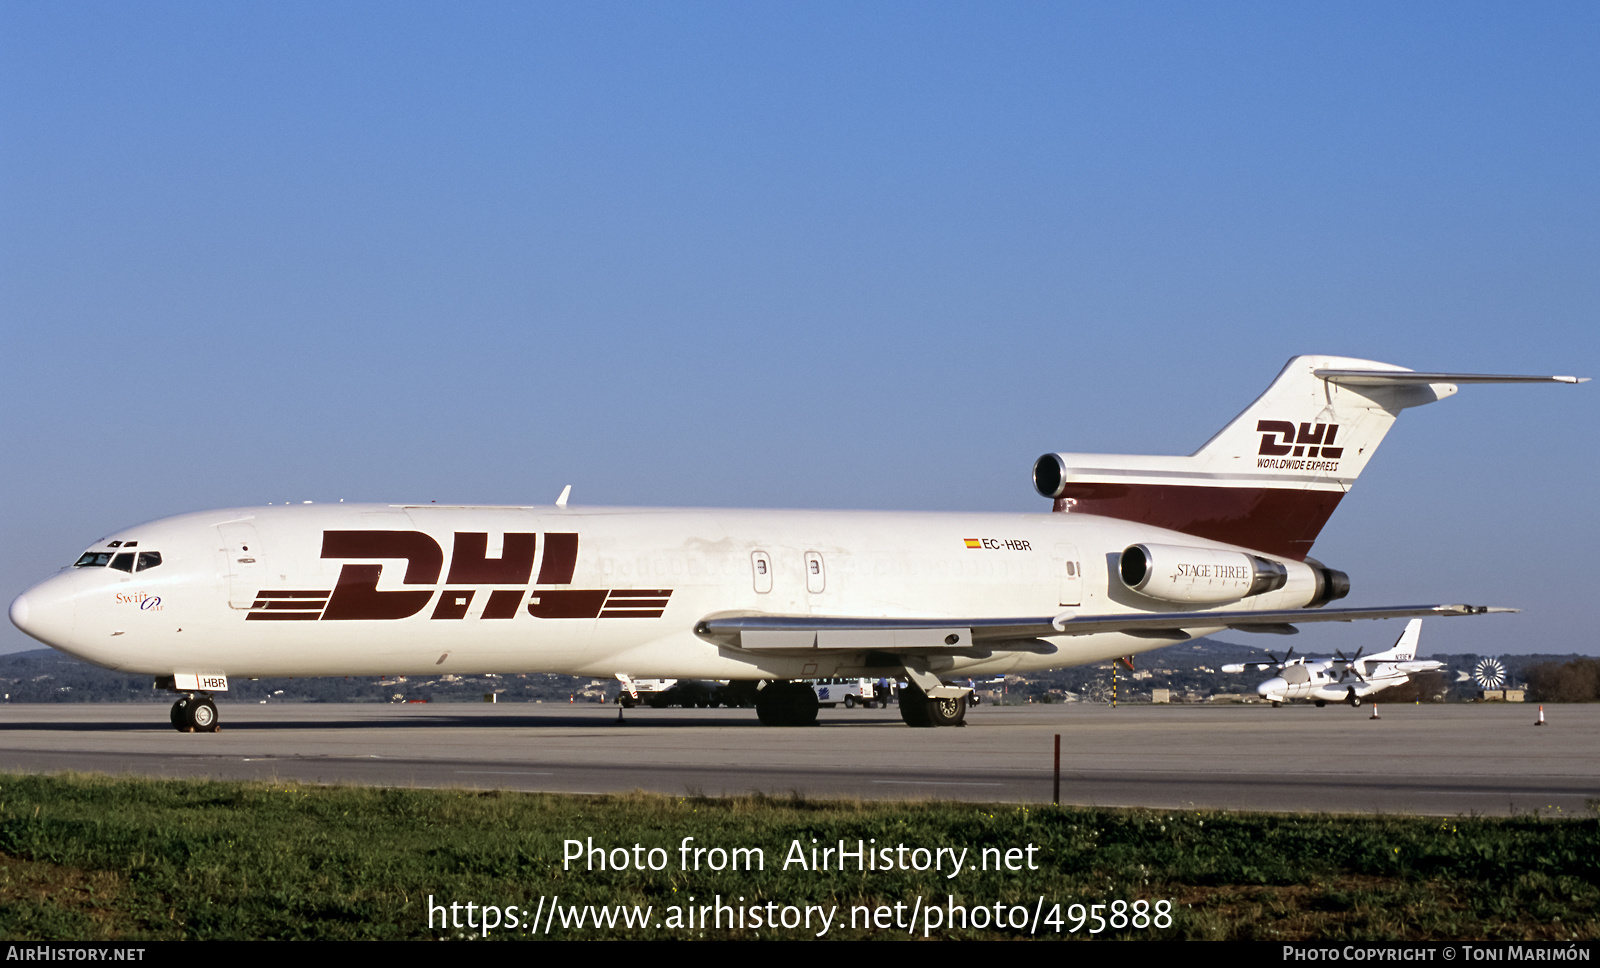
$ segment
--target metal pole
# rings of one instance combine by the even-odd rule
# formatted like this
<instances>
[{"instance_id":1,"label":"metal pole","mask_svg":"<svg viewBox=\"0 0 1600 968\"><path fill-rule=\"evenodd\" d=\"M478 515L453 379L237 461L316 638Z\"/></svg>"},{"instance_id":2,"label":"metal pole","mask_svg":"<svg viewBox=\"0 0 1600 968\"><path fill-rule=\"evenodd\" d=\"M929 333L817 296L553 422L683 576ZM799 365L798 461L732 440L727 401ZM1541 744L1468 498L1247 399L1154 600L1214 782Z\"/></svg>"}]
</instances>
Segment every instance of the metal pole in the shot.
<instances>
[{"instance_id":1,"label":"metal pole","mask_svg":"<svg viewBox=\"0 0 1600 968\"><path fill-rule=\"evenodd\" d=\"M1059 807L1060 803L1060 761L1061 739L1060 734L1054 734L1054 767L1053 804Z\"/></svg>"}]
</instances>

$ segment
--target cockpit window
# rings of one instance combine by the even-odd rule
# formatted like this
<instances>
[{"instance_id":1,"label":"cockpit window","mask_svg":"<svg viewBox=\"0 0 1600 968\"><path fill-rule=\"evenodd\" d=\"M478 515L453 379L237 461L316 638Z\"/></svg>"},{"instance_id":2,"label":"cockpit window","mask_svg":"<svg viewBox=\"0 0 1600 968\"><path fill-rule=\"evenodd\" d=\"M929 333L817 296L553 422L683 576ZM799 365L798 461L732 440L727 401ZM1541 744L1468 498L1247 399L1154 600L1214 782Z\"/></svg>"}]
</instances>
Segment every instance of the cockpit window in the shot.
<instances>
[{"instance_id":1,"label":"cockpit window","mask_svg":"<svg viewBox=\"0 0 1600 968\"><path fill-rule=\"evenodd\" d=\"M136 570L141 572L161 565L163 561L161 553L154 551L126 552L98 551L87 551L75 562L74 567L109 567L131 573ZM128 547L129 543L122 546Z\"/></svg>"}]
</instances>

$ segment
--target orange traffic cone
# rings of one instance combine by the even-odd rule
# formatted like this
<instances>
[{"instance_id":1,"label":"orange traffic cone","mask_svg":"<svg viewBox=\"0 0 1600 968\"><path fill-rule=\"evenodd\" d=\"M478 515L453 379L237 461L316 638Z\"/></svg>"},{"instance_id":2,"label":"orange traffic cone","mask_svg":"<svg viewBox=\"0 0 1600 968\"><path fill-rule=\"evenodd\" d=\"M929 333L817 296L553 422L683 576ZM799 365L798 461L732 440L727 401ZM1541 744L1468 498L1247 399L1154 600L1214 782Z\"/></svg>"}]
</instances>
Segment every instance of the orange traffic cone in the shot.
<instances>
[{"instance_id":1,"label":"orange traffic cone","mask_svg":"<svg viewBox=\"0 0 1600 968\"><path fill-rule=\"evenodd\" d=\"M1542 704L1538 708L1538 717L1534 725L1538 726L1542 726L1546 724Z\"/></svg>"},{"instance_id":2,"label":"orange traffic cone","mask_svg":"<svg viewBox=\"0 0 1600 968\"><path fill-rule=\"evenodd\" d=\"M1374 702L1372 709L1372 715L1368 718L1371 720L1377 720L1381 718L1378 711L1378 705Z\"/></svg>"}]
</instances>

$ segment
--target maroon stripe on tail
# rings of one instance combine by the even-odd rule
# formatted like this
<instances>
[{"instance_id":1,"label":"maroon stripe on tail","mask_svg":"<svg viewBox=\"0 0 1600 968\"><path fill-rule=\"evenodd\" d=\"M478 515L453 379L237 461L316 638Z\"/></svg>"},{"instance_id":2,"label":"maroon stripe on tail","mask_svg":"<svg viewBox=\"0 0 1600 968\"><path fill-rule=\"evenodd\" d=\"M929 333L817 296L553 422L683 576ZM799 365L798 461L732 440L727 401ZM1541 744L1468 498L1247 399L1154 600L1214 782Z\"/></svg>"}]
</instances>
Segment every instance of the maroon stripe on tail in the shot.
<instances>
[{"instance_id":1,"label":"maroon stripe on tail","mask_svg":"<svg viewBox=\"0 0 1600 968\"><path fill-rule=\"evenodd\" d=\"M1055 501L1054 510L1098 515L1151 525L1298 560L1303 560L1344 494L1338 491L1278 488L1240 488L1170 484L1138 484L1103 482L1068 483Z\"/></svg>"}]
</instances>

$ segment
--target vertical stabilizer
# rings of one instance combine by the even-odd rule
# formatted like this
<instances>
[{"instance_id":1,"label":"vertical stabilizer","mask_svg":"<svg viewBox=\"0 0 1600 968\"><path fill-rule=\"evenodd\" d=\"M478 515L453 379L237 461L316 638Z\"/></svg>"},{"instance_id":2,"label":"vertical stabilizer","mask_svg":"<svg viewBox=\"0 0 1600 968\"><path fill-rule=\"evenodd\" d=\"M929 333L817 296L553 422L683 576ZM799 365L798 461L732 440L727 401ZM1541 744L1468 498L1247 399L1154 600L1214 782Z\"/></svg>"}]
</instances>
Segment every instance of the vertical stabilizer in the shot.
<instances>
[{"instance_id":1,"label":"vertical stabilizer","mask_svg":"<svg viewBox=\"0 0 1600 968\"><path fill-rule=\"evenodd\" d=\"M1457 392L1457 383L1516 382L1583 382L1575 377L1421 373L1389 364L1341 357L1308 355L1292 358L1264 393L1198 450L1189 456L1047 454L1035 463L1034 486L1061 512L1088 513L1135 521L1296 559L1304 559L1322 528L1403 409L1437 401Z\"/></svg>"},{"instance_id":2,"label":"vertical stabilizer","mask_svg":"<svg viewBox=\"0 0 1600 968\"><path fill-rule=\"evenodd\" d=\"M1389 651L1382 656L1372 656L1373 660L1389 656L1395 661L1409 661L1416 658L1420 636L1421 619L1412 619L1407 624L1404 631Z\"/></svg>"}]
</instances>

